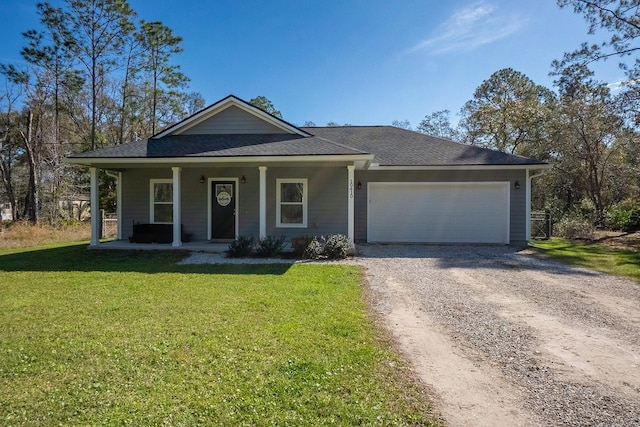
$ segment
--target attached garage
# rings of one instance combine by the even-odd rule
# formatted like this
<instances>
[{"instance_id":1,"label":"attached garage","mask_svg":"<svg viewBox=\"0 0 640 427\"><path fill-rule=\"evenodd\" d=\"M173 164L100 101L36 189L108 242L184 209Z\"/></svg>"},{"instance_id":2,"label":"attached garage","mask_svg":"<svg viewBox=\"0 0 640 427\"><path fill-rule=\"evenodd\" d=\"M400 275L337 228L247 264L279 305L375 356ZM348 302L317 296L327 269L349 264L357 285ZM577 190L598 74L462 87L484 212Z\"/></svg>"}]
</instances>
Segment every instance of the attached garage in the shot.
<instances>
[{"instance_id":1,"label":"attached garage","mask_svg":"<svg viewBox=\"0 0 640 427\"><path fill-rule=\"evenodd\" d=\"M369 182L368 187L368 213L367 234L369 242L410 243L475 243L508 244L510 238L509 233L510 203L509 182Z\"/></svg>"}]
</instances>

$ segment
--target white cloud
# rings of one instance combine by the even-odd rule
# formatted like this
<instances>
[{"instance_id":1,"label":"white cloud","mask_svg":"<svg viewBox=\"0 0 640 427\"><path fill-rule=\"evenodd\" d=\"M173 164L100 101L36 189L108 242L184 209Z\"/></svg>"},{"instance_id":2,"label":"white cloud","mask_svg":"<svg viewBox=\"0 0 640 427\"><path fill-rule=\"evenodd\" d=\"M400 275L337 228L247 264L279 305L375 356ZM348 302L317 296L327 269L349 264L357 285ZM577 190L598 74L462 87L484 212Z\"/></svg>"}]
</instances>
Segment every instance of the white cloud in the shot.
<instances>
[{"instance_id":1,"label":"white cloud","mask_svg":"<svg viewBox=\"0 0 640 427\"><path fill-rule=\"evenodd\" d=\"M418 43L408 50L407 53L412 53L420 51L428 51L434 54L440 54L455 51L468 51L511 35L520 29L524 22L522 17L515 15L507 15L499 12L495 5L480 2L458 10L437 28L434 35Z\"/></svg>"},{"instance_id":2,"label":"white cloud","mask_svg":"<svg viewBox=\"0 0 640 427\"><path fill-rule=\"evenodd\" d=\"M616 80L618 81L611 82L607 84L607 87L612 91L610 92L616 93L621 91L633 85L638 83L638 81L636 80Z\"/></svg>"}]
</instances>

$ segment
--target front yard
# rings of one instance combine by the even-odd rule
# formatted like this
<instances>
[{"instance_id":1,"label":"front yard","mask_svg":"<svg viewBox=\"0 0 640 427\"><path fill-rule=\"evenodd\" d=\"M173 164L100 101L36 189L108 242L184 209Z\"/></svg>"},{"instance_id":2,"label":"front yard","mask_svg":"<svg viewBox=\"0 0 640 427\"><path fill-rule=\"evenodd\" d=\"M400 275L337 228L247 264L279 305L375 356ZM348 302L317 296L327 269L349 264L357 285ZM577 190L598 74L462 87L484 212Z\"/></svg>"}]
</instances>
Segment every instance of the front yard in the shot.
<instances>
[{"instance_id":1,"label":"front yard","mask_svg":"<svg viewBox=\"0 0 640 427\"><path fill-rule=\"evenodd\" d=\"M572 241L560 238L554 238L544 241L535 241L531 247L538 252L555 260L565 263L575 265L613 275L628 278L640 282L640 233L632 233L619 236L615 239L606 237L593 241Z\"/></svg>"},{"instance_id":2,"label":"front yard","mask_svg":"<svg viewBox=\"0 0 640 427\"><path fill-rule=\"evenodd\" d=\"M415 387L403 362L396 357L374 328L363 301L359 268L341 265L303 265L177 266L184 253L155 253L86 251L86 246L74 244L26 249L0 250L0 425L118 425L432 425L433 419L422 392Z\"/></svg>"}]
</instances>

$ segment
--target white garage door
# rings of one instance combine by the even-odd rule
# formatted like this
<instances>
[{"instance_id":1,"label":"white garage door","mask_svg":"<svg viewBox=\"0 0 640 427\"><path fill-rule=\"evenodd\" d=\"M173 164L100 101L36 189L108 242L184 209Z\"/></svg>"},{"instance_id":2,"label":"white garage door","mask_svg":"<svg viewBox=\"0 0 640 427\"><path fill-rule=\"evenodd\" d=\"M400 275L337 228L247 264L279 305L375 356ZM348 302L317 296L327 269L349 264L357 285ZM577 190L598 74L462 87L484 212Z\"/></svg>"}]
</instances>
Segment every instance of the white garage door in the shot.
<instances>
[{"instance_id":1,"label":"white garage door","mask_svg":"<svg viewBox=\"0 0 640 427\"><path fill-rule=\"evenodd\" d=\"M490 182L458 183L369 183L368 228L368 242L410 242L443 243L509 243L509 182Z\"/></svg>"}]
</instances>

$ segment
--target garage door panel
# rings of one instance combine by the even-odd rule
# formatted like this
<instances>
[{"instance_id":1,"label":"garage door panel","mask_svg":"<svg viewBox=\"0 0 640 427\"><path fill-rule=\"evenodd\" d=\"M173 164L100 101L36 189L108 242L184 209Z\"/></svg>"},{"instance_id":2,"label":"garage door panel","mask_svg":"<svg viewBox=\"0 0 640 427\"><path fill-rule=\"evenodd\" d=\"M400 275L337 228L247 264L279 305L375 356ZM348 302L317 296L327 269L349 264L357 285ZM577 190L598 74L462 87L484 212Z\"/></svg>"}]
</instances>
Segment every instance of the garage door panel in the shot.
<instances>
[{"instance_id":1,"label":"garage door panel","mask_svg":"<svg viewBox=\"0 0 640 427\"><path fill-rule=\"evenodd\" d=\"M508 183L500 182L482 183L371 183L369 189L369 211L368 240L372 242L416 242L439 243L508 243L508 226L509 204Z\"/></svg>"}]
</instances>

